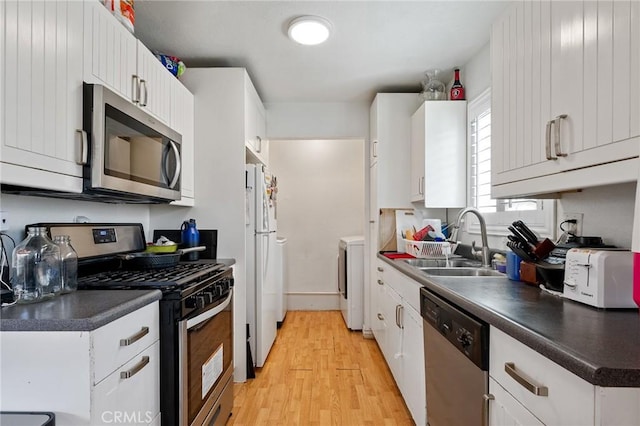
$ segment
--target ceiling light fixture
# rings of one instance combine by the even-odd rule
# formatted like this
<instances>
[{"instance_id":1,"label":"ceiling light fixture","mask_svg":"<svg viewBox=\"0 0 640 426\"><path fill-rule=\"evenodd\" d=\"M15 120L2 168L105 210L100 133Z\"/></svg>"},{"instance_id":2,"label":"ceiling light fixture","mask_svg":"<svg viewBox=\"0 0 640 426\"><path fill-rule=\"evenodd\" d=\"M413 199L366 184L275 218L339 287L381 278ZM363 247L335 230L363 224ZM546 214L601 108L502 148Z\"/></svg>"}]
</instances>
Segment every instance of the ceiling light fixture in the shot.
<instances>
[{"instance_id":1,"label":"ceiling light fixture","mask_svg":"<svg viewBox=\"0 0 640 426\"><path fill-rule=\"evenodd\" d=\"M331 25L329 21L323 18L315 16L302 16L292 20L289 25L288 30L288 36L290 38L298 43L305 45L315 45L320 44L327 40L330 34Z\"/></svg>"}]
</instances>

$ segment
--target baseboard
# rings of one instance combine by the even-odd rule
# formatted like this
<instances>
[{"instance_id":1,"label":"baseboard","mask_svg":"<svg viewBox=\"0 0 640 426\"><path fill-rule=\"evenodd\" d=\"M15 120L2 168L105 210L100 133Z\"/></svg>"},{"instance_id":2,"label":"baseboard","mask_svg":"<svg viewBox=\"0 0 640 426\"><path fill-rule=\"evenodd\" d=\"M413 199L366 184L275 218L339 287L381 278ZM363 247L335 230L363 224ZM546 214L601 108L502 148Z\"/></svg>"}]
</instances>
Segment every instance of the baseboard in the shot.
<instances>
[{"instance_id":1,"label":"baseboard","mask_svg":"<svg viewBox=\"0 0 640 426\"><path fill-rule=\"evenodd\" d=\"M294 293L291 292L286 294L287 300L287 309L291 311L296 310L340 310L339 299L339 293L333 293L323 292L309 293L302 292Z\"/></svg>"}]
</instances>

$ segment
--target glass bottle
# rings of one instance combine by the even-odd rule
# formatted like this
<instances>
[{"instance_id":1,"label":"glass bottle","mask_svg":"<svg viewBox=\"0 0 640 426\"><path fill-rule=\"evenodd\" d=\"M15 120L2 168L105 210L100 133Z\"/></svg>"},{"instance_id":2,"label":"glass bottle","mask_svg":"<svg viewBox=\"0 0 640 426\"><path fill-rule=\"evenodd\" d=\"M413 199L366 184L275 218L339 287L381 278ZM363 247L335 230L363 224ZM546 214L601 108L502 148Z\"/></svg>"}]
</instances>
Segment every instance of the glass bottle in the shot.
<instances>
[{"instance_id":1,"label":"glass bottle","mask_svg":"<svg viewBox=\"0 0 640 426\"><path fill-rule=\"evenodd\" d=\"M456 68L454 71L455 75L453 84L450 91L450 100L465 100L465 91L463 86L460 81L459 74L460 70Z\"/></svg>"},{"instance_id":2,"label":"glass bottle","mask_svg":"<svg viewBox=\"0 0 640 426\"><path fill-rule=\"evenodd\" d=\"M436 69L428 70L425 73L426 78L422 82L423 90L420 94L423 100L446 100L446 88L444 84L440 80L440 70Z\"/></svg>"},{"instance_id":3,"label":"glass bottle","mask_svg":"<svg viewBox=\"0 0 640 426\"><path fill-rule=\"evenodd\" d=\"M70 243L70 237L67 235L56 235L53 241L59 248L61 261L60 265L61 287L61 293L70 293L78 289L78 257L76 252Z\"/></svg>"},{"instance_id":4,"label":"glass bottle","mask_svg":"<svg viewBox=\"0 0 640 426\"><path fill-rule=\"evenodd\" d=\"M61 291L60 268L60 249L47 235L45 227L29 227L27 237L14 248L12 255L11 282L15 298L17 303L29 303L36 302L45 297L53 296Z\"/></svg>"}]
</instances>

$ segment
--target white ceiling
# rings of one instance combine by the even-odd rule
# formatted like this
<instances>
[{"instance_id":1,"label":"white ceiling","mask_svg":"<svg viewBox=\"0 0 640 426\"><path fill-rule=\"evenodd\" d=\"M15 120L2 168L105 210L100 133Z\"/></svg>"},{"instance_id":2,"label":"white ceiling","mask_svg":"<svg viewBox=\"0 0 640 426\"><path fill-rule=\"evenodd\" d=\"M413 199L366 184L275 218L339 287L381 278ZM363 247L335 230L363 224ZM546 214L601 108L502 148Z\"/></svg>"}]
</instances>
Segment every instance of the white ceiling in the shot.
<instances>
[{"instance_id":1,"label":"white ceiling","mask_svg":"<svg viewBox=\"0 0 640 426\"><path fill-rule=\"evenodd\" d=\"M433 68L448 70L463 65L489 40L490 24L507 5L506 1L277 1L174 1L136 0L136 34L151 50L180 57L188 67L200 66L230 66L247 68L263 102L336 102L371 101L377 91L418 91L426 69ZM317 46L301 46L286 37L288 22L295 17L308 14L322 16L333 24L333 32L327 43Z\"/></svg>"}]
</instances>

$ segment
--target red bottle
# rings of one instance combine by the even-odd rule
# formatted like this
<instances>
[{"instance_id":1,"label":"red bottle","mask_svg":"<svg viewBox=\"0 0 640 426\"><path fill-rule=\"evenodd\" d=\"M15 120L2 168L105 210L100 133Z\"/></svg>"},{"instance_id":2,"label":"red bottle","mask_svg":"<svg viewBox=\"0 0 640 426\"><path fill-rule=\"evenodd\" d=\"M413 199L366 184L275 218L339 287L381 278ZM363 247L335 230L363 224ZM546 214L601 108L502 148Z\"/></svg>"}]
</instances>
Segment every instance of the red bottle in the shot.
<instances>
[{"instance_id":1,"label":"red bottle","mask_svg":"<svg viewBox=\"0 0 640 426\"><path fill-rule=\"evenodd\" d=\"M459 69L456 68L454 71L455 73L455 77L453 85L451 86L450 95L450 100L465 100L465 91L463 86L460 81L459 76Z\"/></svg>"}]
</instances>

